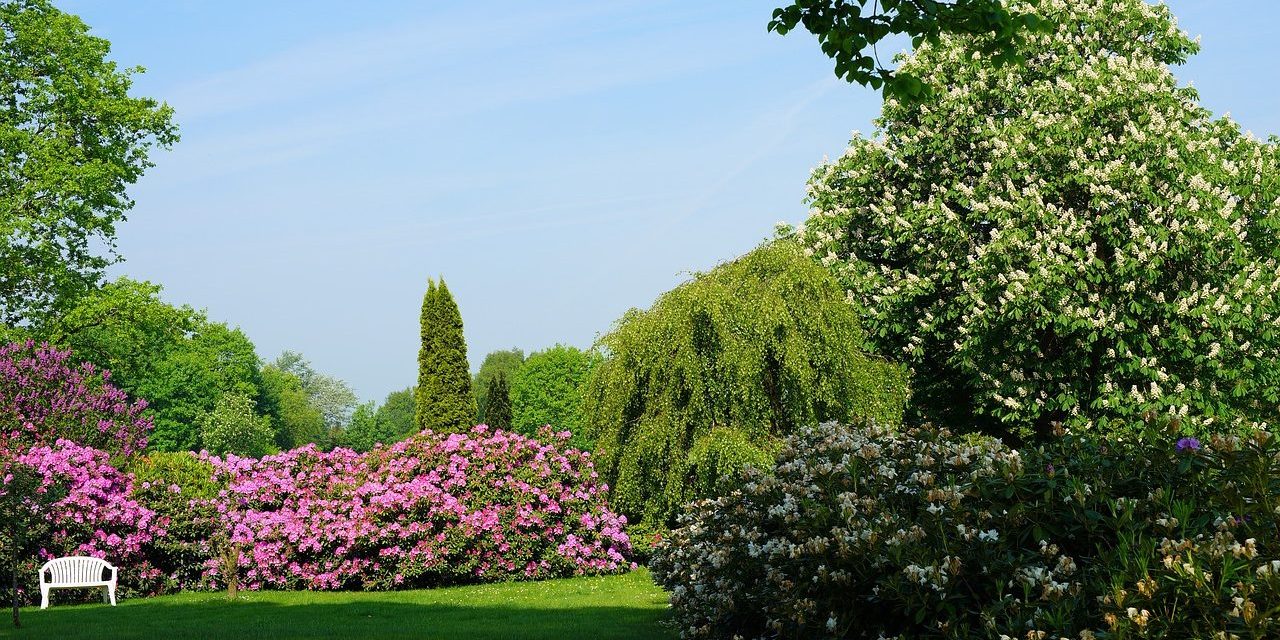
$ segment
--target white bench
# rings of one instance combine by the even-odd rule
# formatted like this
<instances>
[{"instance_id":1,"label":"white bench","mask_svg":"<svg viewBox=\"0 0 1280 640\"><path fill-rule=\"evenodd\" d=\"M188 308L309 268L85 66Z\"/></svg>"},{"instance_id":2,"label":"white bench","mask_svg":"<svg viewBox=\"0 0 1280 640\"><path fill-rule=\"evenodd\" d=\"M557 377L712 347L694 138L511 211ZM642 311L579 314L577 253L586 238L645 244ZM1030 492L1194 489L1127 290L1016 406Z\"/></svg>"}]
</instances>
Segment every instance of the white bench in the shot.
<instances>
[{"instance_id":1,"label":"white bench","mask_svg":"<svg viewBox=\"0 0 1280 640\"><path fill-rule=\"evenodd\" d=\"M103 590L103 600L115 607L118 569L100 558L80 556L56 558L47 562L41 567L39 574L42 600L41 609L49 607L51 590L63 588L99 588ZM104 570L110 570L110 579L103 580Z\"/></svg>"}]
</instances>

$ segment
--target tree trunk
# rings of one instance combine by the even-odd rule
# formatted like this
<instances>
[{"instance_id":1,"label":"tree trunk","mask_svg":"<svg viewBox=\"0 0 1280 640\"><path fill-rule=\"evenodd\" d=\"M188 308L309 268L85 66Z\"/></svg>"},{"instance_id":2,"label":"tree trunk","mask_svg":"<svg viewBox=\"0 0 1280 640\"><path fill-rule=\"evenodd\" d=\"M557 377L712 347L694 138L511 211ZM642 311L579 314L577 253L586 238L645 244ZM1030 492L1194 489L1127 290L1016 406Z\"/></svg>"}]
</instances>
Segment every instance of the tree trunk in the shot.
<instances>
[{"instance_id":1,"label":"tree trunk","mask_svg":"<svg viewBox=\"0 0 1280 640\"><path fill-rule=\"evenodd\" d=\"M11 572L11 579L13 614L13 623L15 628L20 628L19 603L20 605L18 589L19 582L18 576L16 544L13 549L11 551L11 560L10 564Z\"/></svg>"},{"instance_id":2,"label":"tree trunk","mask_svg":"<svg viewBox=\"0 0 1280 640\"><path fill-rule=\"evenodd\" d=\"M228 540L224 552L223 572L227 587L227 598L232 601L238 597L238 575L239 553L239 544Z\"/></svg>"}]
</instances>

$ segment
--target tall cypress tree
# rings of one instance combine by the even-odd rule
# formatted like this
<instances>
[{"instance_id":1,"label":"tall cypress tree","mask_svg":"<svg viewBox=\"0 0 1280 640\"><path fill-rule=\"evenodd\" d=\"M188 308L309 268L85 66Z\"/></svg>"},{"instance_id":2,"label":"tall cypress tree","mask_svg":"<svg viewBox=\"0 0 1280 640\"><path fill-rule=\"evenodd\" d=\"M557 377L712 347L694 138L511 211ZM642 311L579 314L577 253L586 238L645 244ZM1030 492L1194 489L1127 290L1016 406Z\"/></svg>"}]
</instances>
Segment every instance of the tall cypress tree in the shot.
<instances>
[{"instance_id":1,"label":"tall cypress tree","mask_svg":"<svg viewBox=\"0 0 1280 640\"><path fill-rule=\"evenodd\" d=\"M486 396L488 400L485 409L484 422L491 427L499 429L508 430L512 429L513 414L508 385L504 373L499 373L489 379Z\"/></svg>"},{"instance_id":2,"label":"tall cypress tree","mask_svg":"<svg viewBox=\"0 0 1280 640\"><path fill-rule=\"evenodd\" d=\"M436 377L432 374L434 355L436 348L436 336L439 324L436 317L436 308L437 290L434 280L429 280L429 285L423 299L420 316L420 341L418 383L414 391L415 422L419 431L433 427L431 417L433 410L432 400L438 395Z\"/></svg>"},{"instance_id":3,"label":"tall cypress tree","mask_svg":"<svg viewBox=\"0 0 1280 640\"><path fill-rule=\"evenodd\" d=\"M420 370L415 414L419 428L440 431L461 431L471 426L476 413L476 403L473 395L461 314L443 279L437 284L431 281L423 303L421 332L422 342L419 359Z\"/></svg>"}]
</instances>

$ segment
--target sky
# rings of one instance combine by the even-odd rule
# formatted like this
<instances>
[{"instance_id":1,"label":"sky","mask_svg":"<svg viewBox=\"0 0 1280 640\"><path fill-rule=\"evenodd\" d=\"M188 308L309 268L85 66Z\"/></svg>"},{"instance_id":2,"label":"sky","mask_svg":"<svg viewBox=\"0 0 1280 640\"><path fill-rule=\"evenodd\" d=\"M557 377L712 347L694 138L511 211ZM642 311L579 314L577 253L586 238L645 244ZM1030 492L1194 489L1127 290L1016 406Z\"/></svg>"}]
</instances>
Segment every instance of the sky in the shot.
<instances>
[{"instance_id":1,"label":"sky","mask_svg":"<svg viewBox=\"0 0 1280 640\"><path fill-rule=\"evenodd\" d=\"M302 352L319 370L346 380L364 400L376 400L415 381L419 309L428 278L444 277L461 308L473 371L489 351L519 346L527 353L561 343L587 348L629 308L644 307L692 274L747 252L771 235L775 222L805 219L804 184L813 167L842 152L853 131L872 132L879 92L838 81L810 35L800 31L782 38L764 28L777 0L708 0L697 2L504 2L153 0L58 0L113 45L111 57L123 66L145 66L133 92L172 104L182 137L130 191L137 204L117 234L124 261L113 273L162 284L166 301L206 309L210 318L243 328L266 361L287 349ZM1226 112L1260 137L1280 133L1280 83L1272 60L1280 58L1280 5L1270 0L1170 1L1183 29L1202 36L1203 52L1176 72L1216 114Z\"/></svg>"}]
</instances>

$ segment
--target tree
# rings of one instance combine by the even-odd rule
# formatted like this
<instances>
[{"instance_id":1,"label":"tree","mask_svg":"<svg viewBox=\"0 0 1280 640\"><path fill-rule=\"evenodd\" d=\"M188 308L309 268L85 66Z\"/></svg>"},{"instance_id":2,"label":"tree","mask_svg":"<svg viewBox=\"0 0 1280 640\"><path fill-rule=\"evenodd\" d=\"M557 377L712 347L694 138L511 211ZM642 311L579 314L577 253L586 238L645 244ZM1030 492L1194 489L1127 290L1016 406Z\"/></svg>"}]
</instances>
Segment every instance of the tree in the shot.
<instances>
[{"instance_id":1,"label":"tree","mask_svg":"<svg viewBox=\"0 0 1280 640\"><path fill-rule=\"evenodd\" d=\"M308 360L299 353L286 350L273 363L275 367L296 377L307 396L311 407L321 414L326 432L325 437L339 433L348 426L352 412L359 401L355 393L343 380L317 372ZM320 442L319 438L306 442Z\"/></svg>"},{"instance_id":2,"label":"tree","mask_svg":"<svg viewBox=\"0 0 1280 640\"><path fill-rule=\"evenodd\" d=\"M160 297L162 286L121 277L81 296L65 313L48 319L36 333L40 339L69 348L78 358L110 371L115 385L137 396L139 387L158 375L157 365L166 356L183 347L190 335L207 321L202 313L188 306L174 306L163 301Z\"/></svg>"},{"instance_id":3,"label":"tree","mask_svg":"<svg viewBox=\"0 0 1280 640\"><path fill-rule=\"evenodd\" d=\"M545 350L532 353L516 373L511 383L511 408L515 430L533 436L543 425L550 425L557 431L567 430L574 434L571 444L576 447L589 448L592 443L583 431L584 422L581 411L581 392L593 365L593 355L571 346L557 345Z\"/></svg>"},{"instance_id":4,"label":"tree","mask_svg":"<svg viewBox=\"0 0 1280 640\"><path fill-rule=\"evenodd\" d=\"M384 426L388 432L394 434L395 442L416 431L415 412L415 390L412 386L405 389L389 393L383 402L378 408L375 417L379 424Z\"/></svg>"},{"instance_id":5,"label":"tree","mask_svg":"<svg viewBox=\"0 0 1280 640\"><path fill-rule=\"evenodd\" d=\"M325 417L313 404L298 376L273 364L262 367L262 392L259 408L263 414L270 417L276 445L282 449L291 449L309 443L323 442L327 437Z\"/></svg>"},{"instance_id":6,"label":"tree","mask_svg":"<svg viewBox=\"0 0 1280 640\"><path fill-rule=\"evenodd\" d=\"M488 387L486 395L488 400L481 422L497 429L511 430L513 425L513 409L505 373L501 373L489 378Z\"/></svg>"},{"instance_id":7,"label":"tree","mask_svg":"<svg viewBox=\"0 0 1280 640\"><path fill-rule=\"evenodd\" d=\"M843 158L816 171L810 187L814 212L800 234L813 256L837 274L868 328L865 345L882 355L905 359L913 369L915 419L1021 437L1043 437L1056 428L1116 430L1139 426L1146 414L1176 417L1188 432L1276 422L1280 387L1280 306L1280 212L1280 144L1259 142L1228 119L1214 119L1190 88L1179 87L1168 66L1184 62L1198 47L1177 27L1167 7L1134 0L1045 4L1056 31L1030 36L1018 49L1028 63L991 69L970 59L971 37L947 37L917 49L901 68L952 88L927 104L886 101L875 138L855 138Z\"/></svg>"},{"instance_id":8,"label":"tree","mask_svg":"<svg viewBox=\"0 0 1280 640\"><path fill-rule=\"evenodd\" d=\"M268 419L255 413L255 402L248 396L236 392L222 395L211 410L201 415L197 421L202 447L215 455L232 454L251 457L260 457L272 451L273 434Z\"/></svg>"},{"instance_id":9,"label":"tree","mask_svg":"<svg viewBox=\"0 0 1280 640\"><path fill-rule=\"evenodd\" d=\"M67 311L26 330L29 335L72 350L77 358L110 372L112 384L133 396L149 399L147 414L155 418L157 428L151 447L158 450L186 450L196 447L195 417L210 410L221 395L231 392L244 393L259 400L263 411L278 421L279 400L271 394L279 389L268 389L253 345L241 331L208 320L204 312L185 305L177 307L161 299L162 286L121 277L79 297Z\"/></svg>"},{"instance_id":10,"label":"tree","mask_svg":"<svg viewBox=\"0 0 1280 640\"><path fill-rule=\"evenodd\" d=\"M53 506L67 494L65 484L55 482L29 466L19 463L15 454L0 443L0 548L6 551L5 564L10 576L12 601L12 620L15 628L20 628L20 564L23 550L32 540L31 532L39 529L39 525L46 521Z\"/></svg>"},{"instance_id":11,"label":"tree","mask_svg":"<svg viewBox=\"0 0 1280 640\"><path fill-rule=\"evenodd\" d=\"M210 322L202 319L194 332L172 351L158 358L153 375L135 383L135 393L151 400L155 418L155 428L151 440L151 447L159 451L196 450L199 434L196 422L200 416L212 410L219 399L228 394L238 394L250 398L260 398L262 383L261 364L253 344L239 328L233 329L222 323Z\"/></svg>"},{"instance_id":12,"label":"tree","mask_svg":"<svg viewBox=\"0 0 1280 640\"><path fill-rule=\"evenodd\" d=\"M511 349L494 351L486 355L477 373L473 379L472 388L476 391L477 412L477 420L484 423L487 412L488 392L492 379L501 375L505 377L508 382L514 378L516 372L524 361L525 357L521 349L512 347Z\"/></svg>"},{"instance_id":13,"label":"tree","mask_svg":"<svg viewBox=\"0 0 1280 640\"><path fill-rule=\"evenodd\" d=\"M431 280L423 302L421 318L421 347L419 357L419 377L416 402L416 419L419 429L441 431L461 431L473 425L476 414L476 404L473 396L461 314L442 278L438 286Z\"/></svg>"},{"instance_id":14,"label":"tree","mask_svg":"<svg viewBox=\"0 0 1280 640\"><path fill-rule=\"evenodd\" d=\"M110 42L90 35L88 27L78 17L58 11L48 0L4 0L0 8L0 195L0 324L15 326L34 323L69 304L100 281L104 268L117 260L114 248L116 227L133 204L125 192L153 164L149 156L154 147L167 148L178 140L171 108L152 99L129 96L134 74L144 71L140 68L120 69L108 58Z\"/></svg>"},{"instance_id":15,"label":"tree","mask_svg":"<svg viewBox=\"0 0 1280 640\"><path fill-rule=\"evenodd\" d=\"M946 82L924 82L920 75L905 68L890 70L880 61L877 44L892 33L911 37L912 46L918 47L927 42L935 44L946 34L968 34L967 46L974 52L986 56L985 62L996 65L1022 61L1020 46L1024 44L1026 34L1047 31L1052 26L1035 12L1035 0L1014 3L1007 0L824 0L795 0L792 4L774 10L768 29L784 35L799 25L816 36L823 52L835 61L835 74L846 81L883 89L885 97L911 102L923 101L933 96L937 87L946 87Z\"/></svg>"},{"instance_id":16,"label":"tree","mask_svg":"<svg viewBox=\"0 0 1280 640\"><path fill-rule=\"evenodd\" d=\"M381 419L373 401L358 405L353 415L350 426L343 435L342 444L358 452L366 452L371 450L379 444L391 444L403 438L406 434L396 431L396 425Z\"/></svg>"},{"instance_id":17,"label":"tree","mask_svg":"<svg viewBox=\"0 0 1280 640\"><path fill-rule=\"evenodd\" d=\"M418 383L415 389L415 420L418 430L422 431L432 427L434 420L428 411L433 406L434 400L441 392L434 370L440 321L438 316L437 289L434 279L429 279L428 288L424 296L420 313L420 347L418 359Z\"/></svg>"},{"instance_id":18,"label":"tree","mask_svg":"<svg viewBox=\"0 0 1280 640\"><path fill-rule=\"evenodd\" d=\"M606 357L594 367L585 391L583 410L588 435L596 437L596 467L611 489L611 501L634 522L664 526L692 499L719 491L722 480L746 464L767 465L782 438L819 421L865 419L891 425L900 423L906 396L906 376L903 368L863 354L857 346L864 340L858 318L835 279L788 241L778 241L704 273L660 297L648 311L631 310L598 342Z\"/></svg>"}]
</instances>

